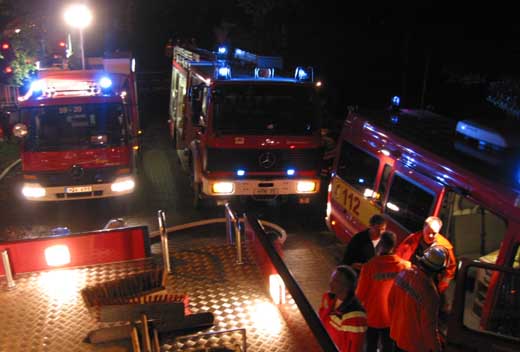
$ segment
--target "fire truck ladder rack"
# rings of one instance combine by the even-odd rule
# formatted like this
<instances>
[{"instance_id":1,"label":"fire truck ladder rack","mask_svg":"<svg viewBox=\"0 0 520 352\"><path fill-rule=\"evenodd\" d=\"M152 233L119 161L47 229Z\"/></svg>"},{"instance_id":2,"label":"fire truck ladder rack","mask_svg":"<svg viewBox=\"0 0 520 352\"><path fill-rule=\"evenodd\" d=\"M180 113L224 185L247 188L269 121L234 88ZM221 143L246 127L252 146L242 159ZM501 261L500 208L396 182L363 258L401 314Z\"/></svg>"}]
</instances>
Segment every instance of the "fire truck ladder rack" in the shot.
<instances>
[{"instance_id":1,"label":"fire truck ladder rack","mask_svg":"<svg viewBox=\"0 0 520 352\"><path fill-rule=\"evenodd\" d=\"M283 65L283 61L281 57L275 56L262 56L254 54L238 48L236 48L232 54L227 54L227 55L215 53L202 49L190 50L179 46L175 46L173 55L174 60L184 67L187 67L195 63L204 63L217 65L221 61L229 61L244 64L251 64L256 67L261 68L273 68L282 69Z\"/></svg>"}]
</instances>

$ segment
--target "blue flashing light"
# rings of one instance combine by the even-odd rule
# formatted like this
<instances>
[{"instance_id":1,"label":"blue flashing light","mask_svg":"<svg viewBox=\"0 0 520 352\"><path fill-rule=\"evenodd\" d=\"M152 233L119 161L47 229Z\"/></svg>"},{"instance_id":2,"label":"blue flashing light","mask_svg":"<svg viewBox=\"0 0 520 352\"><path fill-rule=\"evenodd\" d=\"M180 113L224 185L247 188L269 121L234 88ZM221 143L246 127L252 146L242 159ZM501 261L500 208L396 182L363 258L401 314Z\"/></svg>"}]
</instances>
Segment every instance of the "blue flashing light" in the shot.
<instances>
[{"instance_id":1,"label":"blue flashing light","mask_svg":"<svg viewBox=\"0 0 520 352\"><path fill-rule=\"evenodd\" d=\"M295 169L287 169L286 173L287 173L288 176L292 176L295 175Z\"/></svg>"},{"instance_id":2,"label":"blue flashing light","mask_svg":"<svg viewBox=\"0 0 520 352\"><path fill-rule=\"evenodd\" d=\"M51 230L52 236L61 236L70 235L71 232L68 227L56 227Z\"/></svg>"},{"instance_id":3,"label":"blue flashing light","mask_svg":"<svg viewBox=\"0 0 520 352\"><path fill-rule=\"evenodd\" d=\"M263 78L273 78L274 76L274 68L260 68L256 67L254 71L254 75L256 79Z\"/></svg>"},{"instance_id":4,"label":"blue flashing light","mask_svg":"<svg viewBox=\"0 0 520 352\"><path fill-rule=\"evenodd\" d=\"M99 84L102 89L107 89L111 87L112 85L112 80L109 78L105 76L106 77L102 77L99 81Z\"/></svg>"},{"instance_id":5,"label":"blue flashing light","mask_svg":"<svg viewBox=\"0 0 520 352\"><path fill-rule=\"evenodd\" d=\"M398 107L400 104L400 97L398 96L394 96L392 99L392 105L396 107Z\"/></svg>"},{"instance_id":6,"label":"blue flashing light","mask_svg":"<svg viewBox=\"0 0 520 352\"><path fill-rule=\"evenodd\" d=\"M45 82L42 80L37 80L32 82L30 87L33 92L42 92L45 87Z\"/></svg>"},{"instance_id":7,"label":"blue flashing light","mask_svg":"<svg viewBox=\"0 0 520 352\"><path fill-rule=\"evenodd\" d=\"M359 178L358 181L358 183L362 184L366 182L365 181L363 178Z\"/></svg>"},{"instance_id":8,"label":"blue flashing light","mask_svg":"<svg viewBox=\"0 0 520 352\"><path fill-rule=\"evenodd\" d=\"M394 124L398 124L399 122L399 116L394 115L392 116L391 117L391 123Z\"/></svg>"},{"instance_id":9,"label":"blue flashing light","mask_svg":"<svg viewBox=\"0 0 520 352\"><path fill-rule=\"evenodd\" d=\"M218 49L218 54L222 55L226 55L228 51L227 47L225 46L219 46Z\"/></svg>"},{"instance_id":10,"label":"blue flashing light","mask_svg":"<svg viewBox=\"0 0 520 352\"><path fill-rule=\"evenodd\" d=\"M516 181L520 186L520 166L517 170L516 177Z\"/></svg>"},{"instance_id":11,"label":"blue flashing light","mask_svg":"<svg viewBox=\"0 0 520 352\"><path fill-rule=\"evenodd\" d=\"M222 66L217 69L217 78L220 79L227 79L231 78L231 71L230 67L226 66Z\"/></svg>"},{"instance_id":12,"label":"blue flashing light","mask_svg":"<svg viewBox=\"0 0 520 352\"><path fill-rule=\"evenodd\" d=\"M244 176L245 174L245 170L241 169L240 169L236 171L236 175L239 176Z\"/></svg>"},{"instance_id":13,"label":"blue flashing light","mask_svg":"<svg viewBox=\"0 0 520 352\"><path fill-rule=\"evenodd\" d=\"M309 73L302 67L297 67L295 71L295 79L299 80L304 81L309 79Z\"/></svg>"}]
</instances>

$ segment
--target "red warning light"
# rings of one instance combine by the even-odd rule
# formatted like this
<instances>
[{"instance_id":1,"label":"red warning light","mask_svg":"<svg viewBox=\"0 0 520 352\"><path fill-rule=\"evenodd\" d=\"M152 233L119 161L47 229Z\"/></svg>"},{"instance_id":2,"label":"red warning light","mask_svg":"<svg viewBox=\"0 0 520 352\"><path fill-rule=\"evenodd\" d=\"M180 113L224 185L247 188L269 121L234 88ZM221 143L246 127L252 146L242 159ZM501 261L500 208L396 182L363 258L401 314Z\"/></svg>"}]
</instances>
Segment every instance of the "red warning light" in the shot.
<instances>
[{"instance_id":1,"label":"red warning light","mask_svg":"<svg viewBox=\"0 0 520 352\"><path fill-rule=\"evenodd\" d=\"M65 47L66 45L67 44L63 41L60 41L59 44L60 47Z\"/></svg>"},{"instance_id":2,"label":"red warning light","mask_svg":"<svg viewBox=\"0 0 520 352\"><path fill-rule=\"evenodd\" d=\"M8 74L13 72L13 69L9 66L8 66L4 68L4 72Z\"/></svg>"},{"instance_id":3,"label":"red warning light","mask_svg":"<svg viewBox=\"0 0 520 352\"><path fill-rule=\"evenodd\" d=\"M10 48L10 47L9 43L2 43L2 46L1 46L3 50L6 50Z\"/></svg>"}]
</instances>

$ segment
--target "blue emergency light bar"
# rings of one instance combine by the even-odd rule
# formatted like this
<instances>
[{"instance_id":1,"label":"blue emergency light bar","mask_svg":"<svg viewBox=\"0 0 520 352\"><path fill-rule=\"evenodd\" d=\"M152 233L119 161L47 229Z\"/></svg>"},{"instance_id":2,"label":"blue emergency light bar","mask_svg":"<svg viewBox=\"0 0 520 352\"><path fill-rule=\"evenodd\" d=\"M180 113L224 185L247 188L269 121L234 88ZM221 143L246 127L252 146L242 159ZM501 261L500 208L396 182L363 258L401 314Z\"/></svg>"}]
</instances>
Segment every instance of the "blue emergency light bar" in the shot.
<instances>
[{"instance_id":1,"label":"blue emergency light bar","mask_svg":"<svg viewBox=\"0 0 520 352\"><path fill-rule=\"evenodd\" d=\"M228 66L220 66L215 69L215 78L218 79L231 79L231 68Z\"/></svg>"},{"instance_id":2,"label":"blue emergency light bar","mask_svg":"<svg viewBox=\"0 0 520 352\"><path fill-rule=\"evenodd\" d=\"M274 76L274 68L262 68L256 67L254 71L254 75L256 79L267 78L265 79L273 78Z\"/></svg>"},{"instance_id":3,"label":"blue emergency light bar","mask_svg":"<svg viewBox=\"0 0 520 352\"><path fill-rule=\"evenodd\" d=\"M225 46L219 46L218 49L218 54L226 55L228 51L227 47Z\"/></svg>"},{"instance_id":4,"label":"blue emergency light bar","mask_svg":"<svg viewBox=\"0 0 520 352\"><path fill-rule=\"evenodd\" d=\"M36 80L31 83L30 88L33 92L42 92L45 87L45 82L42 80Z\"/></svg>"},{"instance_id":5,"label":"blue emergency light bar","mask_svg":"<svg viewBox=\"0 0 520 352\"><path fill-rule=\"evenodd\" d=\"M295 70L295 79L301 81L308 81L313 82L314 78L313 68L311 67L303 68L305 67L298 66Z\"/></svg>"},{"instance_id":6,"label":"blue emergency light bar","mask_svg":"<svg viewBox=\"0 0 520 352\"><path fill-rule=\"evenodd\" d=\"M111 87L112 85L112 80L109 78L105 76L99 80L99 84L102 89L107 89Z\"/></svg>"}]
</instances>

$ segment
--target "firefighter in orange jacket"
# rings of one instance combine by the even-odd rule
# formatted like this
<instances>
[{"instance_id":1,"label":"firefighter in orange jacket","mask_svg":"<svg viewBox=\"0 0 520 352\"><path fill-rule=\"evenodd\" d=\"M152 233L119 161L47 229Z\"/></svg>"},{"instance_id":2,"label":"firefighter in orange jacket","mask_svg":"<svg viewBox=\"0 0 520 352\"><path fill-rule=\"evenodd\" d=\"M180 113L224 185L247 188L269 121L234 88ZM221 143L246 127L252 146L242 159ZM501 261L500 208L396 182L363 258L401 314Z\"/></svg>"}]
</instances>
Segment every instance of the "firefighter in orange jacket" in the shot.
<instances>
[{"instance_id":1,"label":"firefighter in orange jacket","mask_svg":"<svg viewBox=\"0 0 520 352\"><path fill-rule=\"evenodd\" d=\"M396 254L402 258L410 261L414 264L417 264L416 258L421 257L426 249L432 246L440 246L444 248L447 253L447 262L446 269L438 280L439 281L437 286L440 294L443 294L448 287L451 280L455 277L457 264L452 244L442 235L439 232L442 226L442 221L439 217L431 216L425 220L422 231L411 234L403 240L396 250Z\"/></svg>"},{"instance_id":2,"label":"firefighter in orange jacket","mask_svg":"<svg viewBox=\"0 0 520 352\"><path fill-rule=\"evenodd\" d=\"M376 252L376 256L372 258L365 264L362 267L356 291L356 295L367 311L367 343L366 352L376 352L379 340L381 341L382 351L387 352L393 351L393 344L389 334L390 320L388 308L388 294L398 273L405 269L410 268L411 262L402 259L393 253L396 245L396 235L391 232L387 231L382 234Z\"/></svg>"},{"instance_id":3,"label":"firefighter in orange jacket","mask_svg":"<svg viewBox=\"0 0 520 352\"><path fill-rule=\"evenodd\" d=\"M363 349L365 335L367 328L366 314L361 304L356 297L354 293L356 288L357 275L351 267L344 265L339 265L333 272L329 283L330 291L324 294L319 311L319 315L322 322L329 335L336 345L340 352L361 352Z\"/></svg>"},{"instance_id":4,"label":"firefighter in orange jacket","mask_svg":"<svg viewBox=\"0 0 520 352\"><path fill-rule=\"evenodd\" d=\"M440 300L434 278L438 273L445 269L446 259L446 251L438 246L427 248L423 256L418 259L418 264L409 269L404 270L398 274L390 291L388 299L388 303L390 318L390 335L396 346L395 351L418 352L441 352L441 346L438 322L438 316Z\"/></svg>"}]
</instances>

